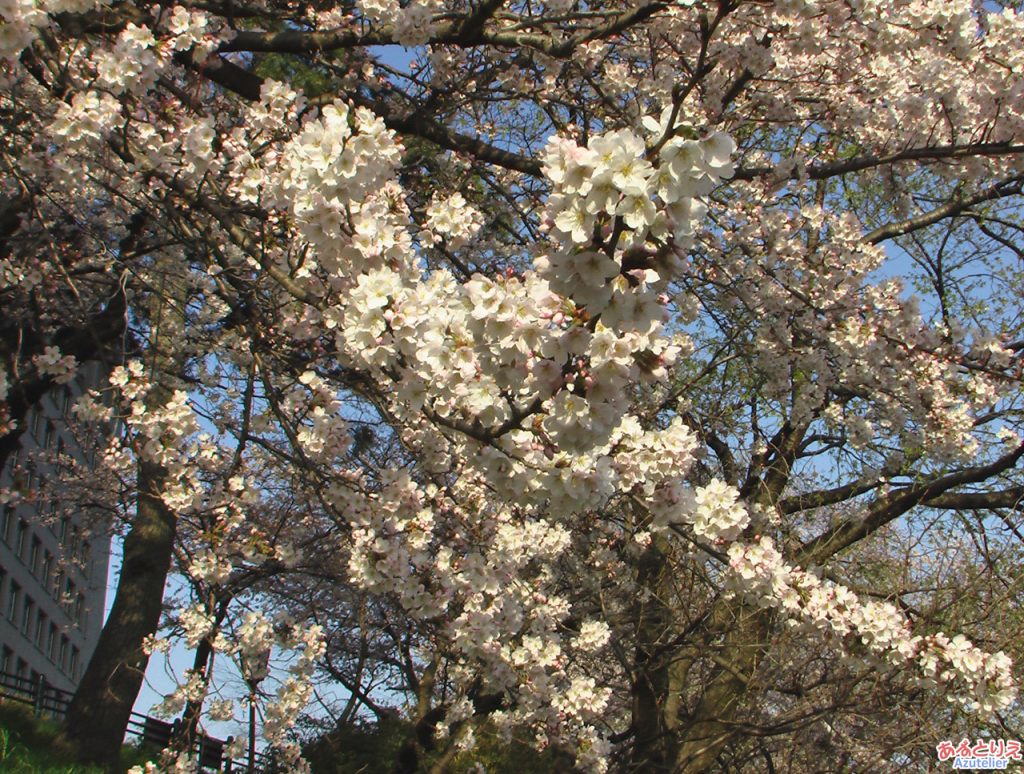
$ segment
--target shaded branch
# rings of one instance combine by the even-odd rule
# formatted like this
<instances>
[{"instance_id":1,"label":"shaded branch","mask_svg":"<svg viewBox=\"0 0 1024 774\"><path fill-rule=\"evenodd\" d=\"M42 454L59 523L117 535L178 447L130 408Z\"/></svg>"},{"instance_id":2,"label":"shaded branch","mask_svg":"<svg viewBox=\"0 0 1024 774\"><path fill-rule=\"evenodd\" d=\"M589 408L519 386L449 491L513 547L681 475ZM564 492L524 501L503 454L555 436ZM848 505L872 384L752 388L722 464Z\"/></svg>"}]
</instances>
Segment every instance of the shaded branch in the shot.
<instances>
[{"instance_id":1,"label":"shaded branch","mask_svg":"<svg viewBox=\"0 0 1024 774\"><path fill-rule=\"evenodd\" d=\"M1024 486L1017 486L997 491L989 492L949 493L925 500L923 504L932 508L959 510L976 510L1009 508L1019 510L1024 506Z\"/></svg>"},{"instance_id":2,"label":"shaded branch","mask_svg":"<svg viewBox=\"0 0 1024 774\"><path fill-rule=\"evenodd\" d=\"M977 204L1022 193L1022 177L1018 177L998 183L973 195L956 199L921 215L875 229L864 237L865 242L873 244L918 230L960 213Z\"/></svg>"},{"instance_id":3,"label":"shaded branch","mask_svg":"<svg viewBox=\"0 0 1024 774\"><path fill-rule=\"evenodd\" d=\"M904 161L942 160L982 156L998 156L1024 153L1024 145L1018 145L1007 142L998 143L981 143L966 145L948 145L906 149L898 152L882 155L867 155L839 161L811 165L802 171L795 169L787 175L787 179L796 179L804 177L814 181ZM751 180L761 177L773 175L776 168L772 166L759 166L757 167L739 167L734 174L732 180Z\"/></svg>"},{"instance_id":4,"label":"shaded branch","mask_svg":"<svg viewBox=\"0 0 1024 774\"><path fill-rule=\"evenodd\" d=\"M870 505L860 518L856 517L848 519L836 527L805 543L797 553L796 561L801 564L818 564L874 532L918 505L929 504L956 487L968 484L982 482L1014 467L1024 453L1024 443L1012 452L987 465L973 467L935 478L928 482L901 488L881 496Z\"/></svg>"}]
</instances>

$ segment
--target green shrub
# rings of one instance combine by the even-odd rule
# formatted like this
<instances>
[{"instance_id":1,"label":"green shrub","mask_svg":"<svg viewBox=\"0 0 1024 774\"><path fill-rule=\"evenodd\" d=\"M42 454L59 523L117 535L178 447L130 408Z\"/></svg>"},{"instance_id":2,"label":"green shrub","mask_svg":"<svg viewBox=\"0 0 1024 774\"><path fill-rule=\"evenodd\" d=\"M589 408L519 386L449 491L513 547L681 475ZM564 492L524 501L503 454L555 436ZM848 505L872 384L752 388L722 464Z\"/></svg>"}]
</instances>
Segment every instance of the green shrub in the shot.
<instances>
[{"instance_id":1,"label":"green shrub","mask_svg":"<svg viewBox=\"0 0 1024 774\"><path fill-rule=\"evenodd\" d=\"M59 724L51 719L35 717L30 707L21 703L0 699L0 770L6 774L105 774L101 768L76 764L72 750L61 742ZM124 746L122 750L122 771L153 758L153 752L133 746Z\"/></svg>"},{"instance_id":2,"label":"green shrub","mask_svg":"<svg viewBox=\"0 0 1024 774\"><path fill-rule=\"evenodd\" d=\"M402 744L414 730L409 722L390 717L377 723L361 723L340 726L304 744L303 753L314 774L386 774L392 770ZM489 774L546 774L572 770L572 758L553 748L539 752L521 738L505 743L486 722L475 729L477 743L472 750L455 756L444 769L451 774L470 774L477 771L480 763ZM439 750L427 756L424 771L439 755Z\"/></svg>"}]
</instances>

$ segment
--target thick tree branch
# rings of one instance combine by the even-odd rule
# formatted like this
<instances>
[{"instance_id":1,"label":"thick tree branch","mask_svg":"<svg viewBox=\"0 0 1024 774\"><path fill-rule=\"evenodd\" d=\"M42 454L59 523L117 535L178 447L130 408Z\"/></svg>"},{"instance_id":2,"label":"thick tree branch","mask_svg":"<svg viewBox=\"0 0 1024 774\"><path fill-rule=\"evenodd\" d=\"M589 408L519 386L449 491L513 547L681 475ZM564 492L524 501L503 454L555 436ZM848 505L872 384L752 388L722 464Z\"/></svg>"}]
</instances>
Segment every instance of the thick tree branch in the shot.
<instances>
[{"instance_id":1,"label":"thick tree branch","mask_svg":"<svg viewBox=\"0 0 1024 774\"><path fill-rule=\"evenodd\" d=\"M893 153L881 155L867 155L843 160L811 165L803 170L795 169L787 175L788 180L803 177L813 180L819 180L905 161L947 160L983 156L1003 156L1024 153L1024 145L1006 143L981 143L966 145L951 145L911 148ZM733 176L732 180L750 180L775 174L775 167L771 166L739 167Z\"/></svg>"},{"instance_id":2,"label":"thick tree branch","mask_svg":"<svg viewBox=\"0 0 1024 774\"><path fill-rule=\"evenodd\" d=\"M504 30L485 30L486 23L502 5L503 0L486 0L472 13L435 28L430 37L430 44L453 45L465 47L488 46L513 49L525 47L535 49L551 57L562 59L570 57L579 47L591 41L613 37L646 20L668 6L663 2L652 2L613 16L604 23L578 32L567 39L559 41L547 35L529 34ZM220 53L241 52L256 52L306 54L332 50L397 44L396 31L392 25L384 25L368 31L348 28L322 31L289 30L268 32L260 31L242 31L219 47Z\"/></svg>"},{"instance_id":3,"label":"thick tree branch","mask_svg":"<svg viewBox=\"0 0 1024 774\"><path fill-rule=\"evenodd\" d=\"M541 163L533 158L499 148L482 140L456 132L435 121L413 112L407 115L399 115L379 100L369 100L356 97L355 102L371 110L382 119L387 127L401 134L415 136L429 141L442 148L474 157L480 161L539 178L543 176Z\"/></svg>"},{"instance_id":4,"label":"thick tree branch","mask_svg":"<svg viewBox=\"0 0 1024 774\"><path fill-rule=\"evenodd\" d=\"M1024 486L1017 486L997 491L984 492L949 493L925 500L922 504L932 508L960 510L979 510L1008 508L1018 510L1024 507Z\"/></svg>"},{"instance_id":5,"label":"thick tree branch","mask_svg":"<svg viewBox=\"0 0 1024 774\"><path fill-rule=\"evenodd\" d=\"M1021 194L1023 178L1019 176L986 188L973 195L954 199L943 205L921 215L875 229L864 237L865 242L874 244L921 229L947 218L957 215L975 205L985 202Z\"/></svg>"},{"instance_id":6,"label":"thick tree branch","mask_svg":"<svg viewBox=\"0 0 1024 774\"><path fill-rule=\"evenodd\" d=\"M878 483L854 482L829 489L796 495L782 499L777 507L782 514L790 514L847 501L868 492L878 487Z\"/></svg>"},{"instance_id":7,"label":"thick tree branch","mask_svg":"<svg viewBox=\"0 0 1024 774\"><path fill-rule=\"evenodd\" d=\"M928 504L956 487L987 480L1014 467L1024 453L1024 443L1012 452L987 465L973 467L935 478L928 482L901 488L879 497L859 516L853 517L804 544L795 558L800 565L820 564L828 558L866 537L918 505Z\"/></svg>"}]
</instances>

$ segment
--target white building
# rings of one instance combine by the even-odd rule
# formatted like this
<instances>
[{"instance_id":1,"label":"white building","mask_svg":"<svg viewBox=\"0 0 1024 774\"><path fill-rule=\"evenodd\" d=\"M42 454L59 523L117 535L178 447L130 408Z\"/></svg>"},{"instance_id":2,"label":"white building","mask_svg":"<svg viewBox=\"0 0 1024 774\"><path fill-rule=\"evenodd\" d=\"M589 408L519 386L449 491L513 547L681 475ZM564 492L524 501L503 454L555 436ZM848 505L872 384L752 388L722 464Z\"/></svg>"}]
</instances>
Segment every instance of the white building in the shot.
<instances>
[{"instance_id":1,"label":"white building","mask_svg":"<svg viewBox=\"0 0 1024 774\"><path fill-rule=\"evenodd\" d=\"M110 548L110 533L91 528L82 514L63 515L55 509L54 499L46 494L60 482L60 471L55 465L37 460L40 450L63 452L80 461L87 462L64 421L73 402L83 390L102 381L99 364L88 363L73 382L51 391L27 417L27 428L21 437L21 449L0 473L0 489L13 489L26 495L14 505L3 506L0 516L0 669L2 682L37 683L41 675L49 686L73 692L99 638L102 625Z\"/></svg>"}]
</instances>

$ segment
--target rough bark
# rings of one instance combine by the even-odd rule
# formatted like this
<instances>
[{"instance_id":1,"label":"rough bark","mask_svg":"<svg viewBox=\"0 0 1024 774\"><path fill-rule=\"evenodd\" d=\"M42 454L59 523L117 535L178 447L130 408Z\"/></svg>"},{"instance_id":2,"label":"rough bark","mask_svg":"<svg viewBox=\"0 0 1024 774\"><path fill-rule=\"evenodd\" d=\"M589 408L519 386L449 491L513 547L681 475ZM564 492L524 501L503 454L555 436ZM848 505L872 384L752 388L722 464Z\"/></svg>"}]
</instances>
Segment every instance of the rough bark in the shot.
<instances>
[{"instance_id":1,"label":"rough bark","mask_svg":"<svg viewBox=\"0 0 1024 774\"><path fill-rule=\"evenodd\" d=\"M669 668L671 653L666 652L665 641L673 616L664 598L668 563L659 540L654 540L641 558L638 575L638 584L649 592L637 601L635 610L637 623L632 692L632 727L634 735L631 765L636 771L669 772L673 764L675 742L674 729L678 721L669 710L670 700L673 695Z\"/></svg>"},{"instance_id":2,"label":"rough bark","mask_svg":"<svg viewBox=\"0 0 1024 774\"><path fill-rule=\"evenodd\" d=\"M142 684L149 658L143 648L144 639L157 630L161 614L164 586L170 565L175 535L176 517L161 499L168 473L155 463L143 461L139 465L138 481L139 491L136 517L124 541L124 557L120 580L112 609L96 648L69 708L65 723L65 736L74 747L81 761L111 769L117 767L121 745L134 703Z\"/></svg>"},{"instance_id":3,"label":"rough bark","mask_svg":"<svg viewBox=\"0 0 1024 774\"><path fill-rule=\"evenodd\" d=\"M672 587L676 574L662 541L655 541L642 557L637 581L647 592L637 604L637 627L632 694L632 711L630 771L688 774L707 770L735 731L734 721L743 702L747 686L767 648L771 623L770 613L730 599L719 598L706 613L695 618L682 632L672 625L680 613L672 607ZM703 679L703 691L688 713L686 697L696 690L687 684L694 679L694 665L709 658L715 662Z\"/></svg>"},{"instance_id":4,"label":"rough bark","mask_svg":"<svg viewBox=\"0 0 1024 774\"><path fill-rule=\"evenodd\" d=\"M767 649L772 616L767 610L753 608L736 600L722 604L717 620L721 623L729 620L721 647L715 660L719 668L708 683L693 712L681 720L679 727L680 742L676 750L675 766L672 770L678 774L695 774L708 770L722 749L737 730L734 721L746 695L748 685Z\"/></svg>"},{"instance_id":5,"label":"rough bark","mask_svg":"<svg viewBox=\"0 0 1024 774\"><path fill-rule=\"evenodd\" d=\"M174 482L167 468L137 449L136 512L123 542L123 561L112 609L66 716L64 735L76 750L79 761L113 770L117 765L124 734L145 675L149 657L144 648L145 639L159 630L165 582L172 563L178 517L162 498ZM172 382L182 372L181 327L186 290L170 281L147 300L152 330L148 351L152 384L144 400L148 411L162 409L173 393Z\"/></svg>"}]
</instances>

